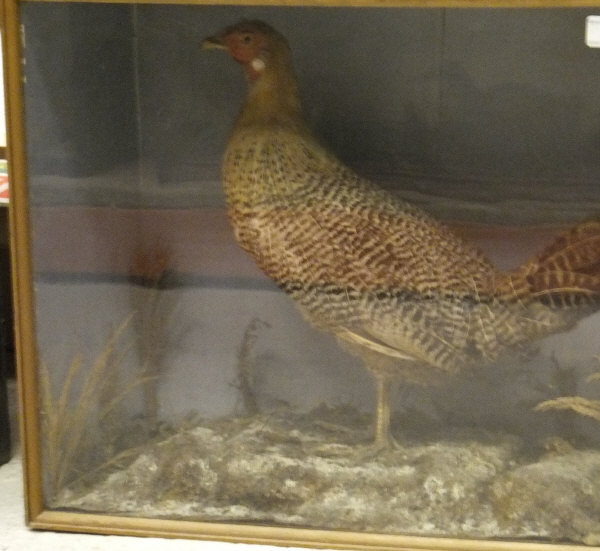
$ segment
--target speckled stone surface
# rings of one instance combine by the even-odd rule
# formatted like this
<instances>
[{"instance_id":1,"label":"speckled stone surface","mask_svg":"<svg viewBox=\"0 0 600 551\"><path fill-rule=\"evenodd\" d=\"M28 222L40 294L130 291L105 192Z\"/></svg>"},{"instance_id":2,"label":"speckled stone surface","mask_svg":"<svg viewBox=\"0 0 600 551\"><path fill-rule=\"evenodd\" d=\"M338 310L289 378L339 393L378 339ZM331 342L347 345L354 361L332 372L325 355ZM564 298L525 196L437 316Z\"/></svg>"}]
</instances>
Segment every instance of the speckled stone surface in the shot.
<instances>
[{"instance_id":1,"label":"speckled stone surface","mask_svg":"<svg viewBox=\"0 0 600 551\"><path fill-rule=\"evenodd\" d=\"M366 429L361 438L331 422L319 422L320 417L279 412L245 419L226 419L181 429L142 448L123 469L108 471L82 487L61 491L53 506L165 518L262 523L381 533L468 538L535 539L595 543L600 530L600 452L595 450L581 451L570 448L532 451L516 436L477 430L456 430L434 438L402 442L397 449L374 456L362 453L369 436Z\"/></svg>"},{"instance_id":2,"label":"speckled stone surface","mask_svg":"<svg viewBox=\"0 0 600 551\"><path fill-rule=\"evenodd\" d=\"M0 467L0 551L171 551L276 551L281 548L271 546L236 544L216 542L177 540L168 540L156 538L140 538L117 536L102 536L96 535L33 531L26 527L24 519L23 490L21 459L16 441L13 446L14 455L10 462ZM11 395L13 426L15 430L14 383L9 385L10 397Z\"/></svg>"}]
</instances>

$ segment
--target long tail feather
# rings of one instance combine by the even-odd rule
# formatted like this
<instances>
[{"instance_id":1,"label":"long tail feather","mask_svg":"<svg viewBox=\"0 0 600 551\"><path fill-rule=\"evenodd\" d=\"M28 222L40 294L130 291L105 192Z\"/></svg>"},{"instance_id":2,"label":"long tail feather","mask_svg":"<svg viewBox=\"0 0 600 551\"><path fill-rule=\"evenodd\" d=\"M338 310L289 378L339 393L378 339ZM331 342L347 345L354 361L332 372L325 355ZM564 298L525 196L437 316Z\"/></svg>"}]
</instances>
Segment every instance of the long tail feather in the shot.
<instances>
[{"instance_id":1,"label":"long tail feather","mask_svg":"<svg viewBox=\"0 0 600 551\"><path fill-rule=\"evenodd\" d=\"M515 270L502 275L496 288L498 296L507 299L515 299L527 301L536 300L548 305L559 307L569 307L595 303L600 303L600 220L592 220L580 224L561 234L548 246L533 258Z\"/></svg>"}]
</instances>

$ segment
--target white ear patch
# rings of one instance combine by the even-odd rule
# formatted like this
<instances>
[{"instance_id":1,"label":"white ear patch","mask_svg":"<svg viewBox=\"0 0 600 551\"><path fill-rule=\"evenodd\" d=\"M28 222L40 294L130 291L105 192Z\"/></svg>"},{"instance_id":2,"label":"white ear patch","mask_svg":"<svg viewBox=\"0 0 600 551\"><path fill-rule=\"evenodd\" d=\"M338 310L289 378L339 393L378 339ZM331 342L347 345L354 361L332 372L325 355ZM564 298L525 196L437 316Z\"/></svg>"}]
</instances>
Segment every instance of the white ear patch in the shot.
<instances>
[{"instance_id":1,"label":"white ear patch","mask_svg":"<svg viewBox=\"0 0 600 551\"><path fill-rule=\"evenodd\" d=\"M255 57L251 62L251 67L257 72L262 72L266 67L266 65L264 61L258 57Z\"/></svg>"}]
</instances>

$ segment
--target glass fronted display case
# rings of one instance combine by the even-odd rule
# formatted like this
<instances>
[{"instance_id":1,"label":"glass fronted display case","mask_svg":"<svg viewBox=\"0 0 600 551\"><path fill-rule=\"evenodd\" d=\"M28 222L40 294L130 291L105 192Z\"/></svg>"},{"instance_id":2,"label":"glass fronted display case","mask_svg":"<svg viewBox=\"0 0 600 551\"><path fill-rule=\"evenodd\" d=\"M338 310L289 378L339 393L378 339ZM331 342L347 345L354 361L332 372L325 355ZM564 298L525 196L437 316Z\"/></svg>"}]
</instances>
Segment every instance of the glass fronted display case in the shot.
<instances>
[{"instance_id":1,"label":"glass fronted display case","mask_svg":"<svg viewBox=\"0 0 600 551\"><path fill-rule=\"evenodd\" d=\"M159 3L4 0L14 288L28 518L33 528L332 547L442 549L561 549L600 545L600 186L600 52L593 44L600 4L559 2L379 2Z\"/></svg>"}]
</instances>

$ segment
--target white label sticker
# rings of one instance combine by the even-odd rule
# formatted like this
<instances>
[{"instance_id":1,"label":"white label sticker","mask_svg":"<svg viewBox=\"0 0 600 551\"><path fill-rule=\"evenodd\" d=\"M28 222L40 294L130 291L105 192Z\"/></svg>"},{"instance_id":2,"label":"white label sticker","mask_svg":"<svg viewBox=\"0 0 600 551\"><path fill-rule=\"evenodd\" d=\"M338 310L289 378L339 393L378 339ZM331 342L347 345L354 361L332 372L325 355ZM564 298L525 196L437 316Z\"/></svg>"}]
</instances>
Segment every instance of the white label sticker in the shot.
<instances>
[{"instance_id":1,"label":"white label sticker","mask_svg":"<svg viewBox=\"0 0 600 551\"><path fill-rule=\"evenodd\" d=\"M586 23L585 42L589 47L596 48L600 48L600 16L593 15L595 16L588 16L586 19Z\"/></svg>"}]
</instances>

